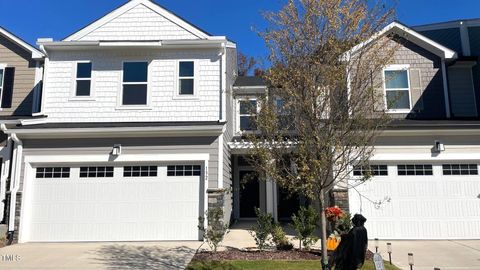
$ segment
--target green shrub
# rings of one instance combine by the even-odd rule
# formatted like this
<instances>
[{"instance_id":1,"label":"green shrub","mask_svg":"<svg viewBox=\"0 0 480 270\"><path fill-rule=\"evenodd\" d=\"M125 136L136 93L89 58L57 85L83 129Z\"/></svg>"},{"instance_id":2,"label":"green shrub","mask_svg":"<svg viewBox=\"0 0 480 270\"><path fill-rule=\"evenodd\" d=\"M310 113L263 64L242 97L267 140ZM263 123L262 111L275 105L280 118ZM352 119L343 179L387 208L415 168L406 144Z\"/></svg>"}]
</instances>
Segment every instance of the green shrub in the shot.
<instances>
[{"instance_id":1,"label":"green shrub","mask_svg":"<svg viewBox=\"0 0 480 270\"><path fill-rule=\"evenodd\" d=\"M315 234L316 229L319 218L318 214L314 208L310 206L310 207L306 208L302 206L296 216L295 213L292 217L293 222L293 226L295 230L297 235L295 238L299 240L300 248L302 250L302 244L305 249L310 249L310 247L318 241L318 237Z\"/></svg>"},{"instance_id":2,"label":"green shrub","mask_svg":"<svg viewBox=\"0 0 480 270\"><path fill-rule=\"evenodd\" d=\"M281 224L275 224L272 231L272 241L275 245L278 251L279 250L292 250L293 246L289 241L283 229L280 225Z\"/></svg>"},{"instance_id":3,"label":"green shrub","mask_svg":"<svg viewBox=\"0 0 480 270\"><path fill-rule=\"evenodd\" d=\"M260 250L264 250L270 240L270 236L272 232L274 224L273 221L273 217L270 213L265 213L258 208L255 208L255 211L257 218L256 224L251 228L250 233L254 238L258 249Z\"/></svg>"},{"instance_id":4,"label":"green shrub","mask_svg":"<svg viewBox=\"0 0 480 270\"><path fill-rule=\"evenodd\" d=\"M345 234L347 234L353 226L352 222L351 221L351 215L348 213L344 213L339 219L336 223L336 229L335 227L336 232L340 235Z\"/></svg>"},{"instance_id":5,"label":"green shrub","mask_svg":"<svg viewBox=\"0 0 480 270\"><path fill-rule=\"evenodd\" d=\"M198 226L199 230L203 232L203 237L213 251L213 252L217 252L218 245L223 241L225 235L228 231L229 226L224 224L223 220L224 216L222 208L218 207L210 210L206 212L205 216L207 217L207 224L205 224L205 217L199 217L199 224Z\"/></svg>"}]
</instances>

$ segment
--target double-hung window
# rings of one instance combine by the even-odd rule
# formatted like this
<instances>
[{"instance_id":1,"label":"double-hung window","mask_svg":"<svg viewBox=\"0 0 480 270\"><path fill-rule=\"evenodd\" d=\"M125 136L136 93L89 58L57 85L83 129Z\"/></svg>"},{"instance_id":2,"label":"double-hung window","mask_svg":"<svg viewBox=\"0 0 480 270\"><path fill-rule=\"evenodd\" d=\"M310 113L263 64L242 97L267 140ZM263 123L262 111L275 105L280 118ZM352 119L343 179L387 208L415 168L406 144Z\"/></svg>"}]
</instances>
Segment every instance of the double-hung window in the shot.
<instances>
[{"instance_id":1,"label":"double-hung window","mask_svg":"<svg viewBox=\"0 0 480 270\"><path fill-rule=\"evenodd\" d=\"M195 62L193 61L180 61L179 64L179 71L178 82L179 88L178 92L180 96L189 95L194 95L195 93Z\"/></svg>"},{"instance_id":2,"label":"double-hung window","mask_svg":"<svg viewBox=\"0 0 480 270\"><path fill-rule=\"evenodd\" d=\"M256 123L257 111L257 100L255 99L245 99L243 100L239 100L239 111L238 109L239 116L238 120L239 122L239 130L242 131L253 131L257 129Z\"/></svg>"},{"instance_id":3,"label":"double-hung window","mask_svg":"<svg viewBox=\"0 0 480 270\"><path fill-rule=\"evenodd\" d=\"M92 69L92 63L88 63L84 62L86 63L77 63L76 76L76 83L75 96L80 97L86 97L91 96L91 91Z\"/></svg>"},{"instance_id":4,"label":"double-hung window","mask_svg":"<svg viewBox=\"0 0 480 270\"><path fill-rule=\"evenodd\" d=\"M125 62L123 65L123 78L122 101L122 105L147 105L148 97L148 62Z\"/></svg>"},{"instance_id":5,"label":"double-hung window","mask_svg":"<svg viewBox=\"0 0 480 270\"><path fill-rule=\"evenodd\" d=\"M15 68L13 67L9 67L8 68L6 64L0 64L0 90L1 108L12 108L13 92L15 73Z\"/></svg>"},{"instance_id":6,"label":"double-hung window","mask_svg":"<svg viewBox=\"0 0 480 270\"><path fill-rule=\"evenodd\" d=\"M408 66L400 66L393 66L387 67L384 71L385 86L386 98L386 109L393 112L398 111L411 111L410 92L410 82Z\"/></svg>"}]
</instances>

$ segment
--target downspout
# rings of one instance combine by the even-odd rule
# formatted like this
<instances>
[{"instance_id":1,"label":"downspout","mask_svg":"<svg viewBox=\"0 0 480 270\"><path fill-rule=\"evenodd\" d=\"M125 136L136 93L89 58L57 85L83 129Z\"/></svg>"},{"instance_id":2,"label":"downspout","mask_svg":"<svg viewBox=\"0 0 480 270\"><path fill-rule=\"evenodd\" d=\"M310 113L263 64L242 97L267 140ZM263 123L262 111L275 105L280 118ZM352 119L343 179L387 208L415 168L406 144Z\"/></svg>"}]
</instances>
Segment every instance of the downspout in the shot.
<instances>
[{"instance_id":1,"label":"downspout","mask_svg":"<svg viewBox=\"0 0 480 270\"><path fill-rule=\"evenodd\" d=\"M21 140L17 136L14 132L10 136L14 144L13 148L12 163L12 169L10 185L10 202L8 222L8 226L7 241L9 245L12 244L14 236L15 230L15 221L16 203L16 199L19 188L19 181L20 175L21 161L23 149L23 144ZM7 131L5 124L1 124L0 127L5 134Z\"/></svg>"}]
</instances>

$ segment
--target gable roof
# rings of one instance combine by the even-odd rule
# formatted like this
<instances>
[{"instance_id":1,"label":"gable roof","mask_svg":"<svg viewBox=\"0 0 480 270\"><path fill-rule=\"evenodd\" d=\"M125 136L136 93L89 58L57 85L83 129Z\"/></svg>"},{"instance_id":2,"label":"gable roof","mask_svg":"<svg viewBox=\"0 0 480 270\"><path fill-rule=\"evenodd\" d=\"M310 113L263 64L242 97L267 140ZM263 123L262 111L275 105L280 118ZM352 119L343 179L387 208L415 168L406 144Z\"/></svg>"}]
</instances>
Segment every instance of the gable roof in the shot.
<instances>
[{"instance_id":1,"label":"gable roof","mask_svg":"<svg viewBox=\"0 0 480 270\"><path fill-rule=\"evenodd\" d=\"M0 34L24 49L32 53L32 59L40 59L44 58L44 54L34 47L28 43L12 33L2 27L0 27Z\"/></svg>"},{"instance_id":2,"label":"gable roof","mask_svg":"<svg viewBox=\"0 0 480 270\"><path fill-rule=\"evenodd\" d=\"M425 36L419 33L403 24L399 22L392 22L380 31L374 35L366 41L352 48L344 57L348 57L356 53L360 49L381 37L391 33L401 34L402 37L411 42L429 51L442 58L442 59L453 60L457 59L458 56L456 52Z\"/></svg>"},{"instance_id":3,"label":"gable roof","mask_svg":"<svg viewBox=\"0 0 480 270\"><path fill-rule=\"evenodd\" d=\"M157 13L161 16L182 28L189 32L200 39L208 39L212 36L205 31L194 25L188 22L184 19L177 15L169 11L163 7L151 0L130 0L123 5L117 8L106 15L90 24L78 31L65 38L63 41L76 41L87 35L92 32L125 13L134 8L140 5L143 5L148 8Z\"/></svg>"}]
</instances>

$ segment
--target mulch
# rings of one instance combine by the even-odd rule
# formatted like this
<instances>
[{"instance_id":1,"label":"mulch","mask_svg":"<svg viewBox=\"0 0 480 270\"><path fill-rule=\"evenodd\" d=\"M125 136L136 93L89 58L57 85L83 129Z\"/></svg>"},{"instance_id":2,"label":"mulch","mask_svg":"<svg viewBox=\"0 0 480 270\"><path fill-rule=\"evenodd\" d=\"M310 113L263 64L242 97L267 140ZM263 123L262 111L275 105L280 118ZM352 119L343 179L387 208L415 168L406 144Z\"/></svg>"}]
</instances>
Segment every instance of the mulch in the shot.
<instances>
[{"instance_id":1,"label":"mulch","mask_svg":"<svg viewBox=\"0 0 480 270\"><path fill-rule=\"evenodd\" d=\"M195 261L220 261L243 260L253 261L254 260L285 260L289 261L304 260L321 260L321 251L319 250L302 251L298 250L284 251L247 251L235 249L230 249L225 251L220 251L216 253L208 252L200 252L195 255L193 259ZM373 253L367 250L367 260L373 260Z\"/></svg>"}]
</instances>

